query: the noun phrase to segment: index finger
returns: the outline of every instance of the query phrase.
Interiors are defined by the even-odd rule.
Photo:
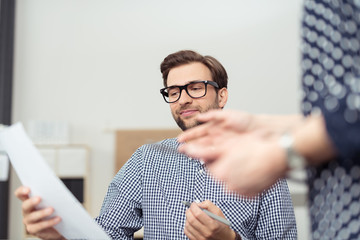
[[[215,205],[214,203],[209,200],[205,200],[205,201],[199,203],[198,206],[202,208],[203,209],[205,209],[210,210],[208,211],[218,214],[216,213],[221,212],[220,208]]]
[[[14,193],[16,197],[20,199],[22,201],[27,200],[29,197],[30,192],[30,188],[24,186],[20,186],[20,187],[16,189]]]
[[[199,230],[204,226],[208,226],[210,223],[214,221],[214,220],[203,211],[197,203],[193,202],[188,210],[190,211],[190,212],[196,220],[198,223],[199,224],[192,226],[195,228],[198,230]]]

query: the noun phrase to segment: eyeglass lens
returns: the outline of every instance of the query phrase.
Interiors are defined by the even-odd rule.
[[[192,83],[182,86],[176,86],[167,88],[168,94],[168,100],[169,102],[173,102],[177,101],[180,97],[182,89],[185,89],[188,95],[193,98],[199,98],[205,96],[206,92],[206,83],[202,82],[195,82],[197,83]]]

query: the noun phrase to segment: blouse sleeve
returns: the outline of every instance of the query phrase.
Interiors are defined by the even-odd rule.
[[[346,161],[346,159],[354,159],[360,155],[360,116],[359,111],[350,109],[349,105],[355,104],[350,102],[355,96],[351,94],[347,94],[344,98],[339,104],[339,110],[336,112],[332,112],[325,110],[323,112],[326,124],[326,128],[330,138],[335,146],[338,153],[340,157]],[[355,95],[360,102],[360,94]]]
[[[306,1],[304,10],[305,12],[302,23],[302,44],[301,48],[302,54],[302,76],[303,96],[302,109],[305,115],[321,111],[325,119],[328,134],[334,145],[340,157],[339,161],[346,161],[351,158],[353,163],[356,157],[360,162],[360,152],[360,53],[360,7],[346,8],[338,7],[335,2],[323,1],[320,5],[313,1]],[[319,11],[319,9],[327,9],[327,11]]]

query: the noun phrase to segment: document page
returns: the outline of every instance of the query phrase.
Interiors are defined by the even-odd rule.
[[[23,185],[31,188],[31,196],[39,196],[42,198],[41,207],[53,207],[55,211],[53,216],[60,216],[63,220],[55,227],[66,239],[110,239],[109,237],[95,221],[90,216],[86,211],[81,204],[72,194],[55,174],[45,161],[30,139],[25,132],[21,123],[17,123],[0,131],[0,144],[5,152],[7,153],[10,161]]]

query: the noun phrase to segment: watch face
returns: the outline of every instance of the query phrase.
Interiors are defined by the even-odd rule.
[[[305,161],[304,157],[297,153],[293,148],[293,143],[294,141],[292,136],[287,133],[286,133],[282,135],[279,141],[281,147],[284,148],[285,151],[287,156],[287,162],[290,169],[303,169],[305,166],[306,161]]]

